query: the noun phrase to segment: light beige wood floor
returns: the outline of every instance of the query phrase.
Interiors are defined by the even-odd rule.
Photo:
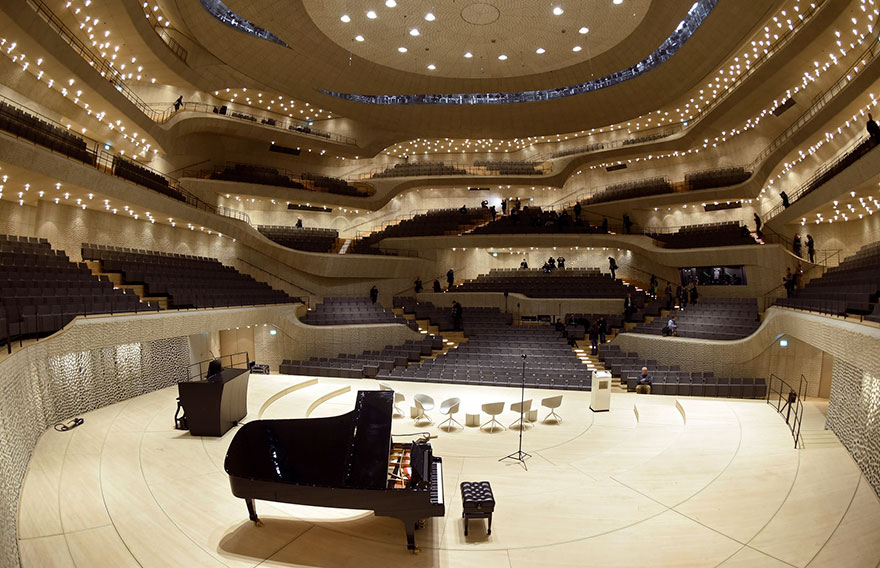
[[[433,410],[434,426],[414,426],[410,417],[395,417],[394,433],[429,431],[440,436],[431,443],[443,460],[447,517],[431,519],[416,535],[422,554],[407,554],[402,523],[365,512],[257,502],[265,526],[258,528],[248,521],[244,501],[232,497],[222,461],[235,428],[222,438],[197,438],[173,429],[176,388],[170,388],[86,414],[84,425],[69,433],[46,431],[31,460],[20,503],[19,548],[24,568],[55,566],[210,566],[214,567],[349,566],[570,566],[877,567],[880,557],[880,502],[842,445],[825,443],[796,450],[784,421],[764,402],[613,394],[611,412],[591,413],[588,393],[564,392],[561,424],[539,423],[525,430],[523,448],[532,455],[527,471],[515,463],[497,461],[517,448],[518,430],[490,433],[474,427],[441,432],[436,426],[444,417]],[[251,376],[248,419],[304,416],[315,401],[347,386],[352,387],[312,409],[312,417],[337,415],[352,409],[357,389],[376,388],[376,382],[324,378],[293,390],[313,377]],[[409,402],[415,393],[428,393],[438,402],[456,395],[463,401],[458,421],[485,402],[519,400],[518,389],[396,383]],[[484,521],[471,522],[470,537],[463,537],[459,481],[490,480],[498,502],[491,536],[486,535]],[[810,409],[804,427],[818,432],[824,419],[821,405]],[[556,392],[528,390],[526,396],[537,401]],[[507,409],[500,421],[508,425],[517,417]]]

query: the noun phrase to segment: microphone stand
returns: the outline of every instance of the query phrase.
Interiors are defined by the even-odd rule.
[[[522,445],[523,431],[525,427],[524,420],[524,399],[525,377],[526,354],[522,354],[522,369],[521,394],[519,440],[518,450],[517,451],[502,458],[498,461],[513,460],[520,462],[524,469],[527,470],[526,459],[531,457],[531,454],[522,451]]]

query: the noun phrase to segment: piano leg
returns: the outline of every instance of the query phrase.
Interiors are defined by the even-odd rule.
[[[254,522],[257,527],[262,527],[263,523],[262,522],[257,515],[255,507],[254,499],[250,498],[245,499],[249,515],[250,520]]]
[[[407,547],[410,552],[417,555],[421,550],[415,545],[415,531],[418,527],[418,520],[406,519],[401,519],[405,526],[407,541]]]

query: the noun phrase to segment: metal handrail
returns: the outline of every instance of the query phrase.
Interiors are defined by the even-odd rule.
[[[828,182],[852,164],[848,164],[838,171],[834,170],[853,157],[857,160],[875,145],[868,135],[862,135],[836,154],[832,161],[825,162],[810,178],[789,195],[789,206],[801,198]],[[767,222],[786,209],[784,205],[780,203],[767,212],[764,216]]]
[[[349,176],[347,180],[354,181],[376,179],[407,178],[416,177],[459,176],[498,177],[521,176],[527,179],[531,177],[550,174],[553,170],[552,162],[535,163],[535,173],[502,173],[498,170],[482,165],[464,164],[456,162],[434,161],[427,161],[423,164],[438,165],[453,169],[449,171],[441,171],[424,174],[418,174],[402,171],[398,174],[394,174],[393,166],[389,166],[373,168],[366,172]],[[422,162],[397,162],[418,164]],[[517,160],[514,162],[526,162],[529,160]],[[486,160],[502,162],[505,160]],[[389,174],[382,176],[377,174]]]
[[[123,80],[121,72],[95,53],[66,26],[56,14],[41,0],[25,0],[34,10],[79,56],[103,78],[112,84],[116,90],[124,96],[148,117],[155,120],[163,114],[154,110],[129,88]]]
[[[174,54],[185,63],[186,63],[188,56],[188,51],[178,42],[170,34],[167,29],[159,25],[156,25],[152,27],[159,37]]]
[[[156,120],[160,124],[166,122],[180,112],[195,112],[223,117],[274,128],[298,134],[341,143],[348,145],[357,145],[356,139],[346,136],[315,128],[308,121],[283,115],[269,111],[258,110],[259,116],[235,109],[230,107],[231,103],[225,101],[221,105],[193,102],[183,102],[179,108],[175,111],[173,103],[160,103],[152,105],[170,109],[162,114],[160,118]],[[227,114],[220,114],[218,109],[222,106],[227,106]],[[256,112],[250,107],[246,107],[250,112]]]
[[[810,21],[815,14],[826,5],[826,0],[820,0],[812,3],[801,19],[796,19],[797,25],[780,36],[772,48],[767,50],[751,64],[747,64],[746,70],[719,93],[715,98],[688,121],[682,121],[665,126],[670,131],[664,138],[683,131],[687,128],[692,127],[714,111],[716,107],[728,98],[742,85],[744,80],[753,74],[768,60],[790,41],[803,26]],[[624,146],[622,139],[608,142],[595,142],[601,144],[601,148],[585,152],[583,154],[599,152]],[[577,152],[558,157],[563,157],[581,154]],[[643,130],[632,134],[642,134],[651,130]],[[631,142],[625,145],[638,145]]]
[[[311,296],[319,296],[318,294],[304,287],[276,274],[239,257],[236,257],[237,260],[253,268],[255,268],[270,275],[271,276],[307,293],[306,300],[306,305],[309,306]]]
[[[767,387],[766,402],[771,405],[775,404],[771,400],[772,392],[777,394],[775,405],[777,411],[780,415],[786,409],[786,422],[794,438],[794,449],[799,448],[801,426],[803,415],[803,406],[802,401],[806,399],[806,391],[808,387],[808,382],[801,373],[797,392],[784,380],[771,372]],[[779,384],[779,390],[774,390],[774,378]],[[791,418],[792,405],[794,405],[794,418],[792,422]],[[783,388],[787,389],[783,403]]]

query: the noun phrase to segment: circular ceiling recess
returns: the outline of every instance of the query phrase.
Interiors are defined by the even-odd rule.
[[[646,16],[652,0],[562,0],[558,1],[536,0],[370,0],[366,2],[350,0],[301,0],[311,19],[328,38],[352,54],[372,62],[402,71],[449,78],[477,79],[527,76],[561,69],[584,62],[613,48],[632,34]]]

